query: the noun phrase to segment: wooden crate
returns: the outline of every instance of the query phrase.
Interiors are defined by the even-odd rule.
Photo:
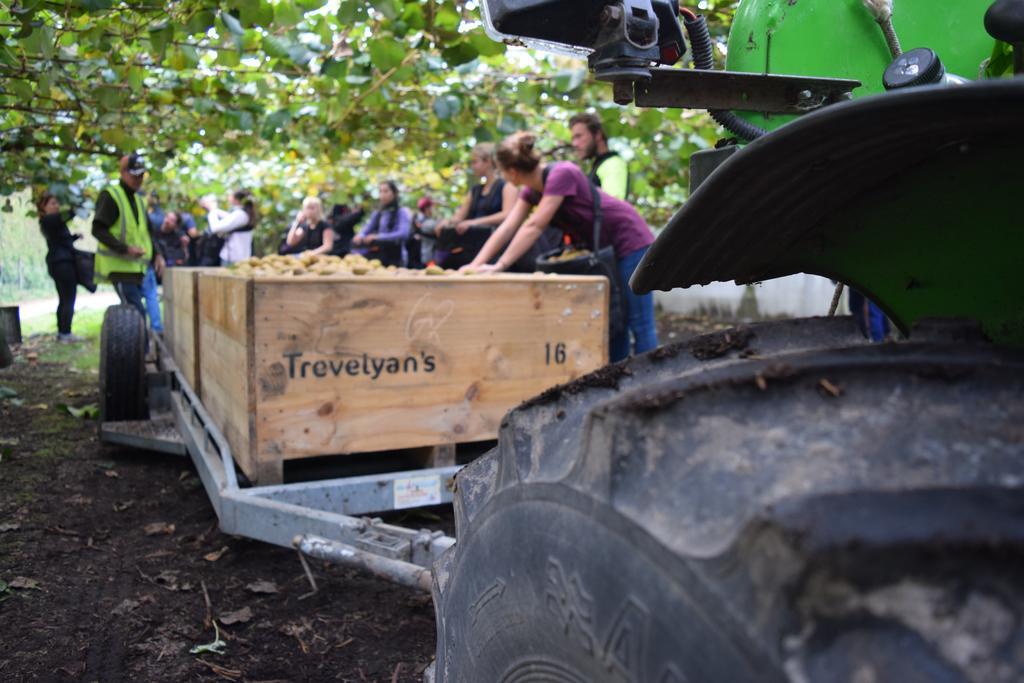
[[[207,271],[199,274],[200,342],[202,353],[200,376],[204,405],[223,431],[244,473],[263,484],[281,481],[284,460],[322,455],[380,451],[494,439],[504,412],[530,396],[598,368],[607,362],[607,287],[604,278],[515,275],[463,277],[364,277],[248,278],[225,271]]]
[[[202,268],[169,268],[164,271],[163,280],[163,306],[164,340],[175,362],[196,394],[201,397],[199,321],[199,274],[205,271],[214,271],[218,269]]]

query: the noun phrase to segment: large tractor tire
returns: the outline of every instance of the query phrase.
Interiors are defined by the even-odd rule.
[[[145,355],[146,339],[145,322],[137,310],[129,305],[122,304],[107,308],[101,330],[100,359],[100,404],[101,420],[105,422],[140,420],[148,418],[145,378]]]
[[[498,447],[460,472],[456,480],[456,544],[433,568],[439,642],[432,677],[440,683],[512,682],[791,683],[1007,683],[1024,680],[1024,431],[1024,355],[972,340],[958,328],[919,333],[914,343],[834,347],[844,321],[791,321],[731,331],[646,355],[567,385],[511,412],[503,425]]]

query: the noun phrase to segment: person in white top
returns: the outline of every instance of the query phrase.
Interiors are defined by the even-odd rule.
[[[230,210],[222,210],[217,207],[215,198],[204,198],[199,204],[208,211],[208,221],[211,231],[225,240],[219,255],[222,265],[229,265],[251,257],[253,232],[259,221],[259,216],[251,193],[245,190],[238,190],[228,195]]]

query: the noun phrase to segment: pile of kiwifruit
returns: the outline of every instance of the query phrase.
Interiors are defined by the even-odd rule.
[[[433,264],[422,270],[413,270],[392,265],[384,266],[380,260],[367,258],[358,254],[349,254],[343,257],[331,255],[298,254],[300,255],[272,255],[259,258],[253,257],[233,264],[230,269],[239,275],[250,276],[369,276],[444,276],[461,274],[457,271],[443,269]],[[468,271],[463,271],[462,275],[473,274]]]

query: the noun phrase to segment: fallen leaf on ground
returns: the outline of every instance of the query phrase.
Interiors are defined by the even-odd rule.
[[[8,585],[12,588],[21,589],[29,589],[40,590],[40,584],[38,580],[19,576],[11,580]]]
[[[66,503],[74,505],[91,505],[93,501],[93,498],[81,495],[82,494],[76,494],[66,499]]]
[[[271,581],[257,581],[246,585],[245,588],[252,593],[263,594],[277,594],[279,590],[276,584]]]
[[[49,409],[49,405],[45,403],[37,403],[39,404],[35,404],[30,408],[41,410],[47,410]]]
[[[20,524],[16,523],[2,523],[0,526],[0,533],[6,532],[13,531],[20,529]]]
[[[94,404],[85,405],[79,408],[65,404],[59,403],[54,406],[59,411],[65,412],[76,418],[89,420],[98,418],[99,414],[99,410],[98,405]]]
[[[203,654],[208,653],[221,654],[225,654],[226,650],[226,643],[222,640],[218,639],[210,643],[192,647],[189,652],[192,654]]]
[[[115,470],[107,470],[103,472],[104,476],[108,477],[109,478],[119,478],[119,473]]]
[[[116,607],[112,610],[111,614],[115,616],[122,616],[134,610],[139,607],[140,603],[137,601],[129,599],[125,599]]]
[[[209,553],[204,555],[204,559],[210,562],[215,562],[221,558],[225,554],[228,549],[228,546],[224,546],[217,551]]]
[[[99,461],[95,463],[96,467],[103,469],[107,469],[107,470],[115,468],[115,463],[112,461]]]
[[[157,522],[146,525],[144,529],[145,536],[169,535],[173,534],[176,528],[174,524],[170,524],[163,522]]]
[[[18,392],[9,387],[4,386],[0,386],[0,400],[5,399],[14,398],[18,396]]]
[[[126,510],[130,508],[134,505],[134,501],[128,500],[129,501],[118,502],[114,502],[112,507],[115,512],[120,512]]]
[[[219,619],[222,624],[227,625],[232,625],[238,623],[248,623],[253,617],[252,610],[248,607],[243,607],[241,609],[221,615]]]

